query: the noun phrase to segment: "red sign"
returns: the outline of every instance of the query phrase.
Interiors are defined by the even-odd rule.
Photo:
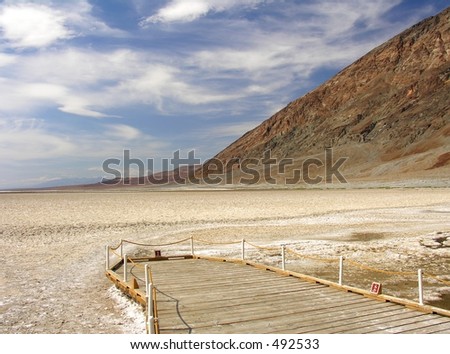
[[[378,295],[381,294],[382,287],[381,283],[379,283],[373,282],[371,286],[370,292]]]

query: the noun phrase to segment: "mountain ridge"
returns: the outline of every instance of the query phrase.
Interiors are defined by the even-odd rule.
[[[301,166],[306,157],[320,156],[325,148],[332,147],[336,155],[349,157],[344,170],[350,178],[377,179],[422,176],[436,177],[448,175],[450,161],[450,7],[436,15],[423,20],[372,50],[339,72],[332,78],[305,95],[295,100],[221,151],[212,159],[213,163],[222,162],[224,166],[231,160],[240,161],[251,158],[263,158],[264,152],[269,150],[276,159],[293,158],[295,162],[291,169]],[[207,176],[211,171],[216,172],[209,161],[203,165],[203,175]],[[230,169],[239,169],[238,163]]]

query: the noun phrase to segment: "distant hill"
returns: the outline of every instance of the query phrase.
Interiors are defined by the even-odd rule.
[[[439,14],[422,21],[373,50],[306,95],[294,101],[223,150],[203,166],[203,177],[218,173],[216,164],[220,161],[225,166],[223,172],[234,172],[234,176],[243,176],[242,162],[250,158],[261,159],[266,151],[271,151],[271,157],[276,159],[293,158],[294,162],[282,168],[272,166],[275,178],[280,180],[280,170],[285,176],[295,169],[301,169],[306,158],[324,159],[324,148],[332,148],[333,158],[348,157],[341,167],[342,174],[349,180],[400,180],[406,178],[449,178],[450,171],[450,7]],[[317,175],[325,171],[316,162]]]
[[[100,177],[92,178],[87,177],[85,178],[57,178],[44,182],[30,186],[26,189],[46,189],[56,187],[76,186],[79,185],[87,185],[97,183],[102,179]]]

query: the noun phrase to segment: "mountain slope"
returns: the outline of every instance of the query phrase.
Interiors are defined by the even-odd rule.
[[[450,167],[450,7],[437,15],[424,20],[373,50],[308,94],[294,101],[257,127],[246,134],[215,156],[214,161],[220,161],[225,165],[230,161],[242,161],[249,158],[261,159],[265,151],[270,150],[271,156],[278,159],[293,158],[295,162],[289,169],[300,168],[304,160],[311,157],[323,158],[324,147],[332,147],[334,157],[349,157],[341,169],[346,178],[377,180],[387,179],[449,177]],[[203,175],[215,170],[208,161],[203,168]],[[232,169],[237,170],[241,167],[238,163],[229,165],[228,172]]]

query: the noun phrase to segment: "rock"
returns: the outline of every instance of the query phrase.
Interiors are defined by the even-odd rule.
[[[441,247],[441,243],[438,242],[432,239],[426,239],[421,241],[421,245],[426,247],[436,249]]]

